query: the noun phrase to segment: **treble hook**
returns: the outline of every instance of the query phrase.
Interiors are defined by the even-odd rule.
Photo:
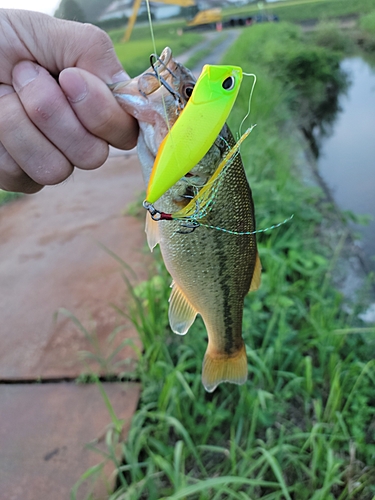
[[[189,230],[185,231],[181,230],[176,231],[176,233],[181,234],[190,234],[194,232],[200,225],[199,222],[192,220],[192,221],[184,223],[180,223],[180,226],[185,228]]]
[[[172,88],[166,81],[165,79],[160,76],[156,67],[157,62],[165,68],[169,73],[172,77],[176,79],[176,77],[174,74],[160,58],[155,54],[150,54],[150,62],[151,66],[154,71],[154,74],[149,73],[149,75],[155,76],[159,81],[168,91],[174,98],[177,104],[182,107],[184,106],[183,102],[179,93]]]

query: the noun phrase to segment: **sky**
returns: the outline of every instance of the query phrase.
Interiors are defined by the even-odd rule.
[[[23,9],[37,11],[45,13],[51,15],[54,13],[60,2],[60,0],[0,0],[0,8],[10,8]]]

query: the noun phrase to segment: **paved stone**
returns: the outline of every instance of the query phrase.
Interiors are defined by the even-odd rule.
[[[99,449],[105,452],[105,433],[112,421],[103,399],[96,385],[77,385],[73,383],[49,383],[47,384],[28,384],[0,385],[0,500],[69,500],[71,489],[87,469],[100,463],[103,459],[102,455],[90,449],[86,445],[94,442]],[[140,388],[139,384],[105,383],[103,385],[118,418],[124,419],[124,440],[129,429],[131,419],[137,405]],[[114,464],[108,462],[94,484],[92,479],[85,482],[78,490],[77,500],[84,500],[91,491],[95,500],[106,500],[114,485]]]
[[[118,372],[128,369],[126,365],[106,366],[92,361],[82,364],[78,356],[81,351],[98,352],[103,360],[125,339],[132,339],[139,348],[140,342],[135,330],[130,323],[116,313],[111,304],[121,307],[128,305],[129,299],[118,262],[101,248],[99,243],[103,244],[127,263],[137,274],[137,280],[146,278],[148,255],[142,251],[145,241],[143,222],[131,216],[122,214],[125,207],[136,200],[144,188],[137,156],[132,155],[112,158],[100,169],[88,172],[76,169],[74,175],[66,182],[57,186],[44,188],[40,193],[25,197],[0,209],[0,380],[75,377],[83,371]],[[59,308],[67,308],[90,331],[89,340],[67,317],[60,314],[55,322],[54,315]],[[136,359],[134,351],[129,346],[124,348],[114,361],[119,362],[129,359]],[[108,337],[114,329],[123,323],[125,327],[119,332],[111,346],[108,345]]]

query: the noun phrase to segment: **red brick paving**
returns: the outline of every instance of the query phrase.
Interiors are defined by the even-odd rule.
[[[85,444],[104,436],[106,428],[112,421],[96,385],[76,385],[74,380],[68,383],[23,384],[6,382],[34,381],[38,379],[73,379],[83,372],[117,373],[134,368],[136,354],[129,346],[123,349],[110,366],[104,367],[95,362],[82,363],[80,351],[100,352],[102,358],[110,354],[120,342],[130,339],[140,348],[141,344],[134,327],[116,313],[111,304],[124,308],[129,304],[129,297],[121,273],[120,265],[99,246],[100,242],[130,265],[137,275],[135,282],[148,277],[148,256],[143,250],[145,239],[143,221],[122,213],[128,204],[136,200],[144,187],[136,155],[112,157],[102,168],[92,172],[78,171],[68,181],[61,185],[44,189],[36,195],[28,196],[0,208],[0,382],[0,441],[0,500],[69,500],[72,486],[88,468],[100,462],[102,456],[86,449]],[[127,430],[139,397],[139,384],[105,383],[105,387],[119,418],[125,418]],[[108,464],[94,489],[94,499],[106,499],[114,483],[113,465]],[[55,320],[55,312],[62,307],[67,309],[89,330],[91,343],[69,318],[60,314]],[[111,346],[107,345],[109,336],[118,325],[123,325]],[[78,499],[84,499],[92,486],[86,484],[80,488]]]
[[[102,243],[131,266],[141,279],[148,277],[145,267],[146,255],[142,250],[145,240],[143,223],[131,216],[123,216],[122,212],[129,203],[135,201],[144,187],[137,158],[124,156],[110,159],[104,167],[92,172],[77,170],[72,178],[62,185],[46,188],[39,193],[0,208],[0,380],[75,377],[84,369],[79,356],[80,351],[93,350],[83,335],[70,320],[61,315],[54,321],[55,312],[62,307],[68,309],[97,336],[102,356],[109,353],[106,339],[116,326],[123,321],[114,310],[110,303],[123,307],[128,299],[119,264],[97,244]],[[130,337],[140,346],[135,330],[128,321],[125,330],[117,335],[117,342]],[[129,346],[121,352],[117,360],[136,357]],[[98,370],[98,365],[91,363],[91,370]],[[110,371],[122,371],[120,366]]]
[[[105,451],[104,437],[111,420],[99,390],[96,385],[76,385],[72,383],[50,383],[48,384],[30,384],[0,385],[0,500],[69,500],[71,489],[87,469],[100,463],[103,459],[100,454],[87,448],[88,443],[99,440],[98,447]],[[136,408],[140,389],[139,384],[111,383],[104,383],[103,386],[118,417],[125,420],[124,432],[128,431],[132,415]],[[78,490],[77,500],[84,500],[93,488],[95,500],[107,500],[114,483],[114,464],[109,461],[94,485],[86,482]]]

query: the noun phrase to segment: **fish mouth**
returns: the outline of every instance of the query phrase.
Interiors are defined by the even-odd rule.
[[[149,149],[155,157],[158,147],[177,119],[188,100],[195,85],[195,78],[191,72],[173,58],[171,49],[167,46],[159,57],[153,54],[150,57],[151,65],[145,72],[129,81],[117,83],[109,86],[119,103],[127,112],[138,120],[142,129],[142,124],[151,124],[154,128],[154,132],[150,128],[148,132],[155,136]]]
[[[138,82],[138,89],[139,93],[146,97],[159,89],[163,85],[170,91],[175,92],[171,86],[172,83],[171,78],[177,78],[173,72],[175,71],[175,62],[172,56],[172,50],[167,46],[158,57],[156,54],[151,54],[150,59],[151,67],[140,75]]]
[[[162,86],[167,90],[174,99],[177,107],[182,109],[189,99],[195,84],[195,78],[189,70],[175,60],[172,55],[172,51],[170,47],[166,47],[159,57],[155,54],[151,54],[150,59],[151,67],[140,76],[138,84],[138,90],[142,95],[147,96],[158,90]]]

